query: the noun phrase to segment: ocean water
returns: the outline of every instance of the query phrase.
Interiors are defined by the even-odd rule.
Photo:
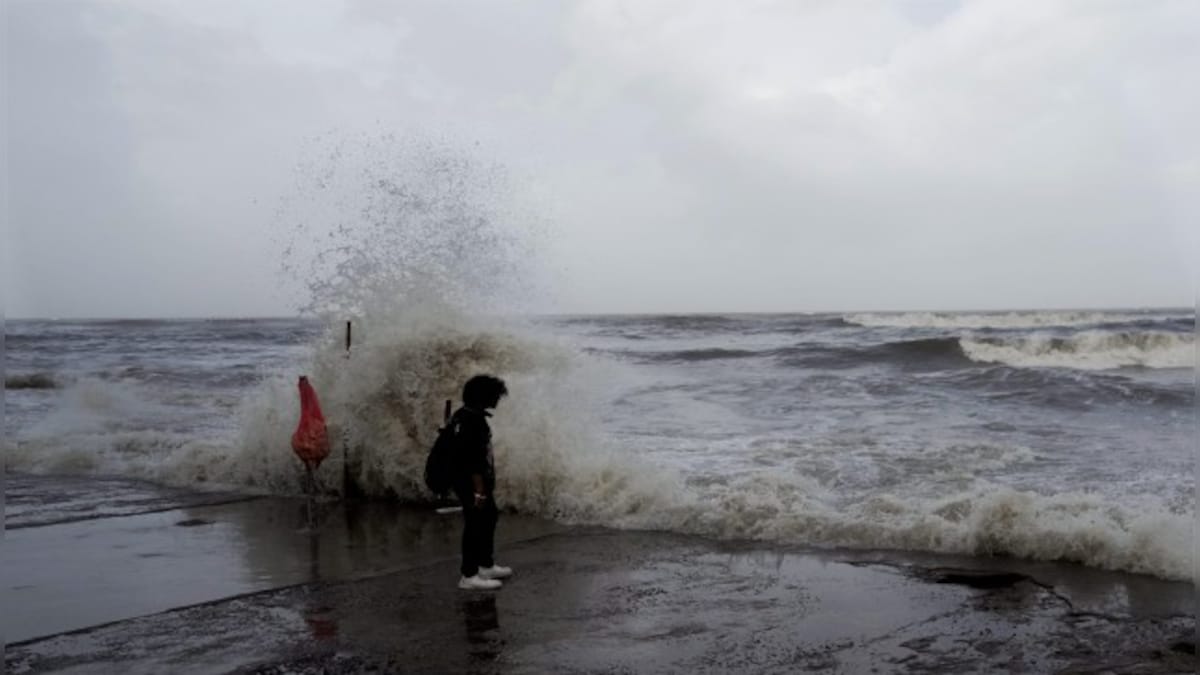
[[[371,498],[429,501],[419,477],[443,407],[470,374],[487,371],[506,377],[511,392],[494,416],[500,502],[511,509],[565,521],[814,545],[1063,560],[1174,579],[1193,578],[1196,316],[1189,310],[965,313],[491,317],[432,304],[409,303],[400,311],[356,317],[353,349],[345,352],[339,322],[294,319],[179,321],[7,321],[5,454],[10,472],[131,477],[177,486],[290,494],[300,491],[301,468],[288,446],[299,412],[296,377],[310,376],[329,421],[336,450],[318,472],[322,490],[334,495],[352,489]]]

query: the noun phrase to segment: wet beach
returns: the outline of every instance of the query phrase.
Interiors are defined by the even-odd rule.
[[[576,527],[505,513],[498,532],[499,559],[517,573],[498,593],[466,592],[456,589],[458,517],[386,503],[323,502],[311,513],[304,499],[184,492],[130,481],[63,521],[61,495],[75,481],[17,475],[8,477],[9,516],[4,540],[6,669],[8,673],[651,672],[1195,672],[1193,585],[1060,563],[874,551],[823,550],[770,543],[714,540],[669,533]]]

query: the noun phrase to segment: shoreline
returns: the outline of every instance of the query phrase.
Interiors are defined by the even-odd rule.
[[[5,663],[9,673],[108,672],[282,673],[287,672],[550,672],[793,672],[803,669],[899,672],[1118,670],[1124,672],[1195,672],[1194,585],[1067,564],[882,551],[825,550],[748,541],[716,541],[688,535],[569,526],[506,513],[497,532],[498,561],[516,567],[516,576],[497,593],[469,593],[456,589],[459,518],[381,503],[321,502],[318,528],[306,528],[305,500],[261,496],[244,501],[180,505],[176,509],[102,514],[92,518],[9,529],[4,542],[8,602]],[[129,506],[167,506],[187,493],[140,499],[126,491]]]
[[[1143,616],[1082,610],[1054,587],[1014,573],[973,574],[957,569],[914,569],[759,548],[725,547],[679,535],[569,530],[515,543],[501,550],[518,575],[498,592],[463,592],[454,587],[456,558],[427,559],[406,568],[364,578],[304,583],[223,599],[10,645],[5,660],[11,672],[241,672],[600,672],[782,672],[808,670],[911,672],[1118,670],[1125,672],[1193,672],[1195,617],[1184,615]]]

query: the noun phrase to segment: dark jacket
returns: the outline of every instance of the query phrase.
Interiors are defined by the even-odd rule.
[[[457,472],[456,485],[469,491],[473,489],[470,476],[477,474],[482,475],[486,492],[491,495],[495,484],[495,476],[490,427],[486,419],[491,415],[485,410],[477,410],[463,406],[456,412],[452,422],[455,426],[457,459]]]

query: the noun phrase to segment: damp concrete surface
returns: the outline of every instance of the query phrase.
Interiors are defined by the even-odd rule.
[[[573,527],[513,514],[502,515],[497,535],[498,560],[516,571],[498,592],[457,590],[458,517],[390,504],[323,502],[214,493],[199,495],[130,482],[94,489],[90,500],[55,498],[72,479],[9,477],[9,497],[21,505],[0,543],[5,599],[1,616],[7,673],[663,673],[894,673],[1196,673],[1193,585],[1066,564],[874,551],[817,550],[754,542],[725,542],[676,534]]]

